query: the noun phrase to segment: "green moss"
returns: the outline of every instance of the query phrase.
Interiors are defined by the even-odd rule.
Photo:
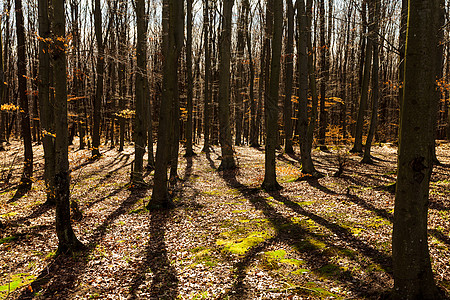
[[[324,278],[328,278],[337,277],[339,276],[347,270],[343,268],[334,264],[327,264],[316,270],[320,277]]]
[[[308,238],[295,244],[295,248],[298,250],[303,252],[308,251],[321,250],[326,248],[326,244],[322,242],[312,238]]]
[[[36,277],[33,275],[22,273],[18,273],[20,274],[15,274],[10,276],[9,283],[8,283],[4,285],[0,286],[0,299],[5,299],[5,298],[8,294],[9,293],[32,282]]]
[[[268,258],[272,259],[277,260],[283,259],[286,255],[286,251],[282,249],[278,250],[277,250],[265,252],[265,254]]]
[[[0,244],[8,243],[13,241],[17,239],[17,237],[15,236],[9,236],[11,237],[7,237],[0,239]]]
[[[291,274],[298,275],[302,275],[307,273],[311,271],[310,270],[302,268],[303,269],[298,269],[294,271],[291,272]]]
[[[11,212],[1,215],[0,216],[2,218],[6,218],[17,215],[19,213],[17,212]]]
[[[231,239],[232,240],[226,240],[220,239],[215,242],[219,246],[223,246],[225,251],[235,254],[242,255],[246,253],[250,248],[257,245],[265,240],[270,237],[270,234],[266,232],[252,232],[246,237],[242,239],[235,240]]]

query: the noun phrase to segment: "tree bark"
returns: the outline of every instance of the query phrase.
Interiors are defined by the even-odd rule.
[[[145,14],[146,9],[145,0],[137,0],[135,7],[137,30],[137,44],[136,48],[137,66],[137,70],[135,78],[135,122],[134,131],[135,153],[134,167],[131,179],[133,184],[138,185],[144,184],[143,179],[143,159],[145,152],[145,147],[147,136],[147,129],[145,117],[148,117],[146,113],[146,94],[147,92],[146,87],[147,75],[146,77],[147,61],[146,57],[147,39],[147,17]]]
[[[50,29],[48,4],[49,0],[39,0],[38,6],[39,22],[39,34],[40,38],[39,43],[39,93],[40,115],[42,134],[42,138],[44,153],[44,159],[45,163],[44,168],[44,175],[47,192],[47,204],[55,204],[55,193],[54,189],[55,185],[55,151],[54,136],[55,132],[54,117],[49,97],[50,87],[49,76],[51,71],[50,62],[48,40],[50,37]]]
[[[4,72],[3,55],[3,36],[4,35],[0,34],[0,105],[6,104],[5,103],[5,95],[6,89]],[[5,150],[4,145],[5,140],[6,142],[5,135],[5,131],[6,125],[5,118],[5,114],[2,109],[1,111],[0,109],[0,151],[4,151]]]
[[[302,169],[302,173],[317,177],[321,176],[315,169],[311,155],[313,133],[317,117],[317,105],[318,101],[317,97],[313,58],[313,52],[311,38],[311,17],[312,1],[308,0],[305,8],[305,0],[297,0],[297,25],[299,29],[298,40],[297,46],[298,50],[299,68],[298,72],[299,84],[299,111],[298,118],[299,138],[301,155]],[[312,98],[312,106],[310,119],[308,123],[308,79]]]
[[[102,32],[103,29],[102,24],[102,15],[101,11],[100,0],[95,0],[94,13],[94,20],[95,34],[97,45],[97,63],[96,67],[97,71],[96,83],[96,87],[93,106],[94,110],[93,115],[93,121],[92,144],[92,158],[96,159],[101,156],[99,146],[100,148],[100,138],[101,108],[103,89],[103,84],[105,61],[104,44]]]
[[[433,103],[436,91],[435,86],[436,55],[438,24],[439,0],[410,0],[407,33],[407,43],[405,61],[404,92],[400,123],[400,143],[399,147],[397,183],[394,214],[394,227],[392,241],[394,276],[394,299],[440,299],[435,284],[432,271],[428,246],[427,231],[427,223],[429,188],[429,182],[432,170],[433,120],[436,116],[433,109]]]
[[[234,158],[230,122],[230,106],[229,102],[230,92],[230,74],[231,44],[232,8],[234,4],[234,0],[223,0],[222,21],[222,31],[219,40],[219,106],[220,142],[222,153],[221,163],[218,170],[228,170],[236,168],[236,164]]]
[[[210,145],[211,111],[210,105],[211,100],[210,87],[210,73],[211,65],[209,37],[210,22],[209,21],[209,0],[204,0],[203,7],[203,19],[204,17],[203,25],[204,41],[205,61],[204,90],[204,102],[203,125],[204,143],[203,147],[202,152],[208,153],[210,150]]]
[[[16,29],[17,41],[17,58],[18,56],[17,65],[18,87],[20,109],[21,133],[24,144],[24,166],[20,184],[20,189],[27,190],[31,189],[33,172],[33,158],[32,141],[30,123],[29,107],[27,93],[27,75],[26,68],[27,64],[25,36],[24,19],[22,5],[22,0],[15,0]]]
[[[292,95],[293,79],[293,60],[294,54],[293,50],[294,32],[294,16],[295,14],[292,0],[287,0],[287,34],[285,50],[285,93],[283,109],[284,130],[285,138],[285,153],[292,154],[294,153],[292,143],[292,103],[291,99]]]
[[[187,93],[187,111],[186,134],[186,144],[185,157],[191,157],[195,155],[193,148],[193,85],[192,62],[192,18],[193,0],[187,0],[186,33],[186,53]]]
[[[353,149],[352,147],[351,152],[358,153],[362,153],[362,140],[363,134],[365,113],[366,113],[369,94],[369,88],[371,68],[372,61],[373,43],[373,25],[374,21],[373,14],[373,8],[369,7],[369,34],[367,40],[365,54],[365,58],[363,76],[361,88],[361,92],[359,108],[357,117],[355,139]]]
[[[371,156],[371,147],[375,132],[376,132],[378,121],[379,90],[379,47],[378,43],[379,25],[378,25],[380,13],[380,7],[381,5],[380,0],[374,0],[369,4],[374,11],[373,30],[373,45],[372,43],[373,51],[372,80],[372,114],[371,119],[370,126],[364,150],[364,154],[362,162],[370,164],[373,163]]]
[[[170,148],[170,133],[168,129],[171,124],[171,111],[174,98],[177,97],[177,83],[178,60],[183,41],[183,22],[179,21],[183,19],[183,1],[175,0],[164,0],[163,5],[163,52],[165,55],[163,70],[163,88],[160,109],[160,113],[155,168],[153,192],[151,201],[148,203],[147,208],[152,210],[165,209],[169,208],[173,205],[169,195],[167,183],[167,166],[169,162]]]
[[[57,253],[61,254],[72,253],[83,248],[82,244],[76,237],[71,226],[70,215],[70,180],[69,171],[68,148],[67,99],[67,77],[60,74],[66,74],[65,33],[65,19],[64,0],[52,0],[53,8],[53,48],[52,54],[53,72],[55,80],[54,90],[55,94],[54,112],[55,120],[55,131],[56,135],[55,140],[55,182],[56,204],[56,228],[58,239],[58,249]]]
[[[268,14],[273,14],[273,18],[272,47],[272,54],[270,72],[270,76],[269,89],[265,99],[266,136],[265,157],[265,176],[261,187],[267,191],[279,190],[281,188],[276,179],[276,166],[275,151],[277,144],[278,112],[278,108],[280,65],[282,43],[283,15],[283,0],[272,0],[273,5],[268,5]],[[269,23],[272,18],[267,17]]]

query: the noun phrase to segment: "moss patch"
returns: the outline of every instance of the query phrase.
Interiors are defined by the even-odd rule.
[[[270,234],[267,232],[252,232],[246,237],[242,239],[234,240],[235,239],[226,240],[220,239],[215,242],[219,246],[224,246],[223,250],[235,254],[242,255],[246,253],[250,248],[257,245],[270,237]]]
[[[9,293],[32,282],[36,277],[33,275],[22,273],[18,273],[20,274],[11,275],[10,279],[9,277],[9,282],[1,286],[0,287],[0,299],[6,299]]]

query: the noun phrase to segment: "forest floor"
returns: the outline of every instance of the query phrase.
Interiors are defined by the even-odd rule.
[[[277,158],[277,176],[283,188],[280,192],[267,193],[260,188],[264,175],[264,149],[235,147],[239,168],[236,172],[218,172],[220,149],[216,148],[208,155],[201,153],[192,158],[179,157],[179,181],[174,194],[175,209],[164,212],[149,212],[144,207],[150,200],[151,190],[129,189],[130,170],[133,159],[133,149],[131,145],[122,152],[104,147],[101,160],[90,161],[88,150],[70,152],[72,198],[77,201],[83,213],[83,219],[72,222],[76,235],[87,247],[84,252],[73,256],[54,256],[57,246],[54,209],[44,204],[46,197],[42,178],[44,161],[41,146],[34,145],[36,179],[30,192],[20,198],[14,198],[22,167],[22,145],[15,141],[6,152],[0,152],[1,179],[0,192],[0,299],[312,299],[383,299],[393,287],[391,253],[391,241],[394,195],[379,188],[395,181],[397,147],[387,144],[373,147],[374,165],[360,164],[361,157],[347,154],[343,149],[333,149],[329,152],[312,151],[316,167],[326,176],[322,179],[295,181],[301,173],[297,157],[279,154]],[[436,152],[443,165],[434,168],[430,187],[429,244],[435,278],[441,289],[450,292],[450,144],[442,143]],[[331,176],[337,171],[337,156],[348,158],[346,169],[340,177]],[[151,172],[145,178],[151,187],[153,177]]]

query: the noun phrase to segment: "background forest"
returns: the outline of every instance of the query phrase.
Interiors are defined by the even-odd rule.
[[[0,157],[0,250],[0,298],[29,299],[107,298],[178,299],[261,299],[346,298],[445,299],[450,289],[449,207],[450,73],[449,19],[450,3],[444,0],[268,0],[264,1],[242,0],[3,0],[0,4]]]

